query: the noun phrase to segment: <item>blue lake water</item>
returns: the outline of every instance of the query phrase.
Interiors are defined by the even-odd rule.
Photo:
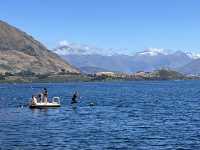
[[[143,150],[172,149],[200,149],[200,81],[137,81],[133,82],[108,82],[49,84],[0,84],[0,150],[9,149],[13,150],[30,149],[75,149],[92,149],[96,150],[111,149],[120,149],[124,150],[129,149]],[[55,109],[29,109],[26,105],[32,94],[39,92],[44,86],[48,89],[50,97],[55,96],[61,96],[62,107]],[[75,107],[70,105],[71,96],[76,89],[81,95],[80,103]],[[97,104],[94,106],[88,106],[91,102]]]

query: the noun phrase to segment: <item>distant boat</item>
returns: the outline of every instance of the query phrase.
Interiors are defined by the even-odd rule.
[[[33,98],[29,105],[30,108],[41,108],[56,107],[60,107],[61,106],[60,102],[60,98],[58,97],[53,97],[52,101],[50,103],[49,101],[45,102],[37,102],[39,101],[35,98],[34,100]]]

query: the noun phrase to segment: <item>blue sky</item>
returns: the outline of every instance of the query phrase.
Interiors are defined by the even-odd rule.
[[[149,47],[170,49],[177,50],[188,50],[200,52],[200,8],[199,10],[200,0],[7,0],[1,2],[0,9],[0,19],[20,28],[44,43],[47,47],[52,48],[56,46],[59,41],[66,40],[72,42],[91,45],[102,48],[117,48],[115,49],[125,48],[131,51],[138,51]]]

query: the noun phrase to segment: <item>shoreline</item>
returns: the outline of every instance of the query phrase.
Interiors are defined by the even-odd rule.
[[[48,74],[35,74],[31,73],[27,74],[15,74],[7,73],[1,76],[0,80],[0,84],[3,83],[57,83],[78,82],[98,82],[119,81],[164,81],[169,80],[167,81],[174,80],[200,80],[200,76],[187,76],[174,71],[168,70],[160,70],[150,73],[141,72],[129,75],[130,74],[110,73],[105,73],[105,72],[97,74],[80,74],[60,73],[54,74],[56,73]]]
[[[130,79],[109,79],[97,80],[94,79],[90,80],[40,80],[30,81],[14,80],[8,80],[0,81],[0,84],[27,84],[31,83],[29,84],[36,83],[44,84],[53,83],[79,83],[96,82],[123,82],[140,81],[145,81],[149,82],[156,81],[192,81],[192,80],[196,81],[200,80],[200,79],[136,79],[138,80]]]

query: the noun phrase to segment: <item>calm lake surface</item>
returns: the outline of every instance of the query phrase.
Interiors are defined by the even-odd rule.
[[[61,149],[72,149],[76,150],[81,149],[91,149],[95,150],[112,149],[120,149],[124,150],[129,149],[143,150],[172,149],[200,149],[200,81],[137,81],[133,82],[108,82],[49,84],[0,84],[0,150],[9,149],[13,150],[34,149]],[[32,94],[37,93],[44,87],[48,89],[50,97],[55,96],[61,96],[62,107],[55,109],[29,109],[26,105]],[[70,102],[72,94],[75,90],[79,91],[81,96],[80,103],[76,106],[71,106]],[[95,103],[95,106],[89,106],[90,103]]]

